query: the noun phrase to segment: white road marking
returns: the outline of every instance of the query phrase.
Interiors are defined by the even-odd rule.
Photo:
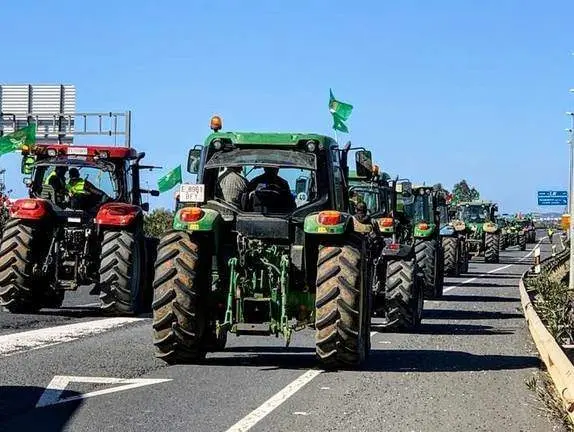
[[[68,342],[84,337],[93,335],[104,332],[132,323],[144,320],[146,318],[129,318],[113,318],[84,322],[41,329],[5,335],[0,336],[0,358],[9,356],[24,351],[43,348],[61,343]]]
[[[100,306],[100,303],[96,302],[95,303],[91,303],[78,305],[73,305],[69,307],[73,308],[87,308]]]
[[[36,404],[36,408],[44,407],[88,398],[112,393],[164,382],[172,381],[172,379],[126,379],[106,377],[59,376],[55,376],[48,385]],[[59,398],[70,382],[102,384],[124,384],[119,386],[86,393],[63,398]]]
[[[306,372],[293,381],[249,414],[229,428],[226,432],[243,432],[247,431],[284,402],[295,393],[317,376],[323,372],[321,369],[311,369]]]

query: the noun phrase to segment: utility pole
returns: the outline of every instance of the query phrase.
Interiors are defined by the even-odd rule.
[[[570,137],[568,142],[570,149],[569,191],[569,200],[570,216],[569,233],[568,237],[570,241],[569,278],[569,290],[574,290],[574,224],[572,218],[574,214],[574,200],[572,194],[574,190],[574,112],[568,112],[567,114],[571,116],[572,122],[572,126],[570,130]],[[574,89],[570,89],[571,93]]]

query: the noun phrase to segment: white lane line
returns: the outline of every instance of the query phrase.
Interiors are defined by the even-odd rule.
[[[226,432],[243,432],[247,431],[284,402],[295,393],[317,376],[323,372],[321,369],[310,369],[285,387],[280,391],[265,402],[238,422],[229,428]]]
[[[515,264],[510,264],[497,268],[493,269],[484,274],[482,274],[476,277],[463,281],[457,285],[446,288],[443,291],[443,293],[450,291],[472,282],[488,274],[491,274],[511,267]],[[541,241],[547,237],[542,237],[535,247],[531,250],[523,257],[518,261],[522,261],[530,257],[536,248],[543,242]]]
[[[129,318],[111,318],[46,328],[0,336],[0,358],[9,356],[24,351],[32,350],[54,345],[75,340],[80,338],[97,334],[132,323],[144,320],[146,318]]]
[[[226,432],[246,432],[283,403],[290,397],[324,371],[320,369],[312,369],[307,371],[289,384],[257,408],[226,430]],[[372,337],[379,332],[371,331],[369,336]]]

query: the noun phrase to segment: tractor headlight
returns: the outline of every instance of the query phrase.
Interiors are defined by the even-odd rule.
[[[313,152],[315,151],[317,146],[315,142],[311,140],[306,142],[306,147],[309,152]]]
[[[483,230],[488,233],[491,233],[496,231],[497,229],[497,225],[491,222],[485,222],[483,226]]]
[[[212,143],[214,150],[218,151],[222,149],[223,145],[221,141],[219,140],[214,140]]]

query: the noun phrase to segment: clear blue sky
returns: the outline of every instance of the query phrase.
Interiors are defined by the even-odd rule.
[[[356,106],[349,122],[350,134],[341,138],[372,148],[379,164],[391,174],[429,183],[441,182],[448,187],[463,177],[480,190],[482,197],[500,201],[502,211],[536,209],[536,189],[567,188],[568,154],[565,129],[571,125],[563,112],[574,109],[574,96],[567,92],[574,84],[574,1],[497,0],[373,1],[246,0],[242,1],[102,1],[94,2],[33,0],[24,2],[2,2],[3,59],[0,77],[3,83],[67,83],[76,85],[78,110],[133,110],[133,144],[148,154],[147,161],[169,167],[185,163],[187,148],[204,140],[211,114],[221,114],[225,130],[276,131],[308,131],[333,134],[327,106],[329,86],[337,97]],[[7,156],[0,161],[9,170],[8,186],[23,194],[16,156]],[[173,192],[152,200],[152,206],[171,205]],[[154,185],[158,172],[148,177]]]

